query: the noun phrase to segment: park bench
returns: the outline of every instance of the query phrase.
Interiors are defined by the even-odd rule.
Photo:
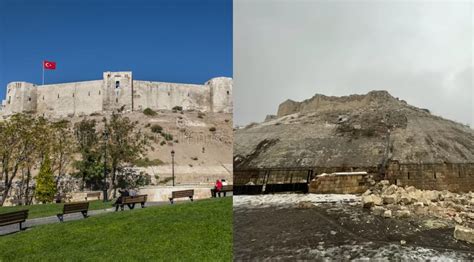
[[[221,193],[224,193],[224,197],[225,197],[227,192],[232,192],[233,190],[233,185],[226,185],[224,186],[223,186],[221,190],[217,192],[216,192],[214,188],[212,190],[211,188],[211,193],[212,197],[217,197],[216,193],[220,196]]]
[[[85,219],[86,218],[89,216],[87,214],[89,206],[89,202],[77,202],[75,203],[65,203],[63,208],[63,212],[59,214],[57,214],[58,219],[62,222],[65,214],[77,213],[81,212]]]
[[[23,222],[25,222],[28,216],[28,210],[19,210],[21,211],[17,211],[6,213],[0,214],[0,226],[2,226],[19,223],[20,230],[23,230],[22,225]]]
[[[86,195],[86,196],[85,200],[87,201],[91,198],[97,198],[97,200],[100,200],[100,197],[101,193],[99,192],[88,192]]]
[[[190,200],[193,201],[194,190],[192,189],[190,190],[172,191],[172,195],[169,199],[171,204],[173,204],[175,198],[180,198],[189,197]]]
[[[123,212],[124,208],[124,205],[128,205],[130,209],[134,209],[136,203],[137,204],[141,204],[141,208],[145,208],[145,204],[147,200],[147,195],[137,195],[135,196],[126,196],[122,198],[122,203],[116,204],[116,205],[120,206],[120,207]],[[118,208],[119,207],[117,207],[116,212]]]

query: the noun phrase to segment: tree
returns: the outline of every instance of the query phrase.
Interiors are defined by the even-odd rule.
[[[116,183],[117,173],[120,167],[127,163],[132,163],[144,153],[148,144],[147,138],[140,131],[135,129],[136,125],[128,117],[124,117],[120,114],[114,112],[108,122],[104,117],[104,128],[108,134],[107,150],[110,161],[112,176],[111,183],[113,191],[113,197],[116,198]]]
[[[56,184],[51,166],[51,161],[47,152],[44,157],[44,160],[41,166],[40,172],[36,178],[36,199],[41,202],[45,203],[52,202],[56,193]]]
[[[82,191],[85,186],[88,179],[97,175],[97,167],[100,163],[101,156],[99,151],[98,144],[99,139],[98,134],[96,130],[96,121],[94,120],[83,119],[83,120],[79,122],[74,125],[74,133],[76,138],[77,144],[77,150],[81,156],[81,159],[75,162],[75,166],[77,170],[76,176],[81,178],[82,181],[81,186]]]
[[[51,128],[51,137],[52,135],[51,144],[51,152],[52,164],[53,172],[57,173],[55,181],[57,190],[60,190],[57,188],[60,179],[65,173],[66,167],[70,164],[75,148],[75,142],[73,137],[69,129],[70,124],[67,120],[63,120],[56,122],[52,123]]]
[[[32,125],[33,119],[31,116],[23,114],[15,114],[8,120],[4,122],[0,122],[0,151],[1,171],[1,175],[0,175],[4,182],[4,186],[1,199],[0,200],[0,206],[3,206],[4,203],[9,194],[12,187],[12,182],[17,175],[19,170],[30,160],[35,148],[34,138]]]

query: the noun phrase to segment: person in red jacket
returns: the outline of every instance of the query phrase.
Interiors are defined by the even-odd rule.
[[[223,186],[221,181],[219,179],[217,180],[216,181],[214,190],[214,194],[218,194],[220,198],[221,194],[222,186]]]

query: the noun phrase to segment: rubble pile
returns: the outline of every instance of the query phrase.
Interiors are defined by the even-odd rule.
[[[366,191],[362,196],[362,204],[364,208],[370,209],[373,214],[389,218],[391,217],[402,218],[413,216],[423,216],[434,217],[451,222],[457,225],[470,228],[474,228],[474,192],[456,194],[448,191],[422,190],[416,188],[412,186],[400,187],[393,184],[391,186],[388,180],[382,180]]]

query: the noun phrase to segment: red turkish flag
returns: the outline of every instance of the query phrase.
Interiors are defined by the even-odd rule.
[[[57,69],[56,68],[56,62],[48,61],[43,61],[43,63],[44,69],[53,70]]]

